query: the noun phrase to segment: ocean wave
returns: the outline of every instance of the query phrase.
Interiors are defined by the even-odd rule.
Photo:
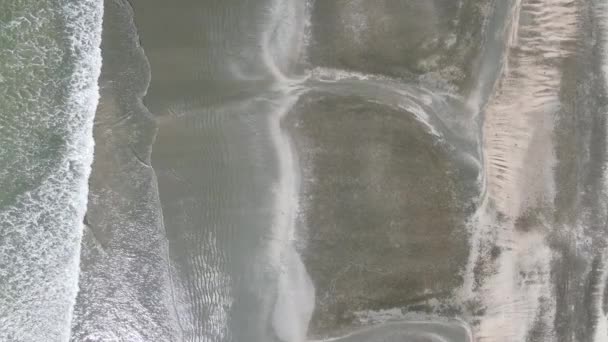
[[[16,160],[14,166],[38,170],[39,177],[30,181],[27,187],[16,187],[12,198],[0,208],[1,233],[0,240],[0,297],[0,340],[63,341],[69,339],[71,315],[77,291],[78,272],[82,223],[86,208],[88,191],[87,181],[93,156],[93,119],[99,96],[97,82],[101,67],[100,49],[103,0],[22,3],[23,8],[9,8],[10,15],[28,11],[33,18],[13,21],[18,26],[14,35],[2,37],[15,40],[13,67],[16,72],[25,71],[38,61],[45,62],[50,58],[61,63],[41,64],[42,73],[31,73],[27,80],[2,78],[9,91],[20,88],[20,96],[6,97],[5,102],[44,104],[39,106],[14,106],[16,110],[3,112],[1,130],[12,128],[20,134],[13,134],[2,152],[3,159]],[[20,48],[20,41],[37,42],[37,50]],[[38,151],[52,162],[42,163],[34,158]],[[17,182],[21,174],[2,174]],[[50,145],[54,147],[50,156],[44,155]],[[21,158],[19,152],[34,151]],[[63,28],[59,35],[51,29]],[[35,140],[29,138],[37,135],[43,138]]]

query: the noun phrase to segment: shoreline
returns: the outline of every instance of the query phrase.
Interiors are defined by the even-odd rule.
[[[81,253],[79,292],[76,301],[71,340],[78,341],[89,338],[115,339],[178,340],[179,331],[172,307],[172,284],[170,270],[164,257],[166,249],[154,172],[150,165],[150,148],[157,128],[142,103],[150,78],[150,71],[142,49],[139,45],[130,6],[126,0],[105,0],[102,48],[103,65],[100,80],[100,98],[94,124],[95,155],[89,180],[90,190]]]

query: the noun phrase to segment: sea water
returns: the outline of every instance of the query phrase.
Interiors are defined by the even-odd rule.
[[[72,308],[77,291],[79,257],[83,218],[87,202],[87,181],[93,154],[92,125],[98,98],[97,80],[101,64],[100,46],[103,2],[99,0],[65,1],[41,0],[3,1],[0,5],[0,341],[64,341],[69,337]]]

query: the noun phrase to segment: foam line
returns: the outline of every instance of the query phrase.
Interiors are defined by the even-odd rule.
[[[52,38],[44,41],[44,45],[36,46],[44,55],[41,60],[52,59],[57,49],[62,49],[61,54],[71,71],[67,78],[49,80],[64,91],[53,94],[66,94],[57,105],[46,98],[45,90],[33,89],[37,97],[29,101],[39,101],[41,105],[52,104],[37,112],[13,113],[18,117],[36,117],[39,122],[34,123],[36,128],[57,130],[63,145],[57,149],[58,156],[48,165],[34,187],[16,195],[15,204],[0,208],[0,279],[0,341],[67,341],[71,333],[71,323],[78,287],[80,247],[88,195],[88,179],[91,169],[94,142],[92,133],[93,121],[99,97],[97,81],[101,70],[101,53],[100,49],[103,6],[103,0],[59,1],[56,8],[48,7],[31,15],[40,26],[32,26],[32,30],[43,29],[53,11],[67,30],[67,41],[61,40],[61,46],[52,46],[57,42]],[[27,160],[28,167],[35,161]],[[23,27],[24,32],[31,27]],[[16,64],[17,69],[24,67]]]
[[[288,70],[295,66],[302,53],[306,39],[305,34],[307,23],[305,2],[288,0],[275,0],[269,11],[269,26],[263,35],[263,47],[262,58],[275,82],[274,87],[278,91],[279,99],[271,102],[276,104],[275,110],[269,117],[271,138],[276,151],[279,168],[279,178],[274,190],[274,219],[272,227],[274,237],[269,250],[270,258],[278,273],[277,296],[272,318],[272,326],[277,337],[284,342],[301,342],[306,341],[308,326],[314,308],[315,294],[312,282],[294,245],[296,238],[295,233],[296,215],[298,210],[299,180],[294,155],[288,135],[281,127],[282,120],[300,97],[296,94],[290,94],[292,88],[306,79],[306,77],[295,78],[288,76]]]
[[[86,211],[88,199],[88,179],[90,175],[93,158],[94,147],[93,128],[94,118],[100,95],[98,83],[102,65],[101,46],[103,12],[103,0],[83,0],[78,2],[68,2],[65,6],[67,27],[75,33],[71,38],[71,52],[78,58],[73,74],[71,94],[69,103],[71,104],[69,111],[77,118],[81,126],[75,129],[79,131],[76,135],[68,158],[75,160],[81,175],[78,180],[77,211],[75,217],[78,229],[78,239],[75,249],[75,257],[72,267],[75,273],[74,288],[67,330],[71,330],[71,322],[76,298],[80,259],[81,240],[83,232],[83,222]]]

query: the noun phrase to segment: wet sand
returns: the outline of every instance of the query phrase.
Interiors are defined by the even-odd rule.
[[[115,337],[189,341],[300,341],[329,339],[337,341],[603,341],[606,315],[606,261],[605,88],[602,76],[604,16],[596,4],[562,0],[545,4],[524,0],[493,2],[336,1],[332,2],[248,1],[132,1],[139,37],[150,65],[151,81],[142,107],[138,100],[146,91],[148,70],[123,2],[107,0],[108,28],[105,33],[103,86],[96,126],[97,147],[84,243],[80,293],[74,328],[76,338]],[[127,319],[130,329],[117,323]],[[103,312],[110,305],[119,309]]]
[[[466,94],[471,89],[474,73],[482,47],[484,24],[488,19],[492,6],[492,1],[456,1],[434,0],[421,2],[413,1],[362,0],[352,1],[315,1],[312,13],[312,38],[309,50],[311,61],[315,66],[329,67],[371,74],[379,74],[410,81],[418,79],[433,83],[440,88],[449,88]]]
[[[259,66],[262,62],[259,38],[265,23],[263,9],[265,2],[210,2],[204,5],[195,1],[182,1],[174,3],[168,8],[160,2],[133,1],[136,22],[152,68],[152,81],[145,103],[158,121],[158,132],[152,153],[152,165],[158,177],[160,197],[169,246],[169,255],[176,274],[178,320],[186,341],[274,341],[275,336],[270,323],[276,299],[277,271],[271,251],[281,238],[273,232],[276,213],[274,199],[278,189],[279,168],[269,122],[281,101],[274,101],[268,89],[270,74]],[[169,27],[159,27],[158,20],[174,23]],[[239,20],[249,16],[252,20]],[[184,58],[193,62],[181,62]]]
[[[378,81],[380,87],[363,85],[361,94],[346,89],[289,96],[272,84],[291,79],[289,67],[298,69],[298,64],[275,60],[272,38],[264,44],[270,3],[210,4],[204,9],[189,0],[170,8],[155,3],[134,1],[135,21],[152,70],[152,79],[145,102],[159,130],[152,148],[151,163],[158,178],[159,197],[168,246],[176,324],[186,340],[291,340],[308,337],[336,336],[365,325],[365,316],[388,309],[399,308],[405,318],[407,314],[456,316],[463,311],[451,300],[460,283],[467,258],[466,217],[471,213],[477,174],[470,162],[459,160],[458,141],[442,141],[424,126],[424,116],[375,101],[394,101],[382,94],[383,80]],[[290,284],[290,292],[304,283],[292,283],[299,260],[283,264],[294,252],[288,247],[295,238],[294,248],[302,257],[305,269],[297,272],[309,272],[316,295],[311,304],[316,306],[309,329],[303,316],[304,331],[298,333],[297,308],[307,304],[300,298],[291,303],[281,303],[281,284]],[[297,222],[290,223],[284,201],[290,201],[289,184],[296,186],[298,201]],[[293,144],[294,155],[289,158],[277,145]],[[282,135],[275,127],[290,134],[287,141],[273,138]],[[443,137],[453,136],[453,125],[447,124]],[[288,115],[279,127],[274,115]],[[176,25],[160,28],[158,18]],[[251,21],[234,21],[249,12]],[[297,179],[284,178],[291,173],[297,174]],[[371,71],[360,65],[361,72]]]
[[[283,177],[293,171],[277,160],[272,118],[284,105],[289,114],[287,120],[306,120],[310,125],[293,134],[304,139],[317,139],[321,150],[338,141],[324,141],[323,136],[332,133],[346,144],[367,125],[377,121],[378,131],[370,132],[369,137],[380,140],[334,161],[334,169],[315,177],[334,179],[342,172],[353,172],[343,180],[353,179],[352,188],[343,188],[338,180],[321,184],[330,196],[299,179],[298,184],[317,196],[320,208],[334,202],[335,217],[330,217],[317,228],[329,235],[310,240],[301,233],[312,233],[312,229],[296,226],[296,249],[305,255],[303,260],[317,290],[316,305],[334,293],[328,292],[328,275],[346,267],[334,250],[314,245],[323,238],[353,234],[352,241],[341,248],[355,248],[366,239],[376,242],[358,257],[376,271],[365,273],[357,267],[348,270],[346,279],[356,285],[349,291],[341,283],[337,290],[342,300],[328,302],[315,310],[310,336],[334,335],[355,323],[347,320],[355,311],[386,308],[446,298],[459,283],[458,271],[466,261],[466,248],[464,227],[465,213],[466,201],[453,200],[462,195],[449,173],[457,173],[450,161],[442,161],[448,155],[447,147],[435,146],[431,137],[402,137],[408,141],[397,140],[401,133],[420,128],[414,120],[397,118],[408,115],[363,102],[361,112],[349,126],[339,127],[350,116],[349,97],[331,119],[336,120],[332,129],[317,131],[333,121],[321,122],[321,115],[307,117],[308,108],[288,105],[290,98],[275,92],[271,79],[284,72],[280,61],[270,65],[256,39],[263,36],[269,3],[252,7],[244,3],[210,5],[205,11],[190,1],[171,8],[134,1],[135,15],[144,48],[152,66],[152,81],[145,103],[158,120],[159,129],[152,153],[152,164],[158,176],[159,188],[170,253],[180,283],[178,315],[187,340],[195,340],[208,333],[219,339],[253,340],[291,335],[276,324],[275,286],[281,286],[272,262],[293,252],[281,251],[289,238],[288,227],[273,217],[284,209],[274,207],[273,199],[284,191]],[[301,141],[294,141],[298,171],[331,162],[328,154],[308,155]],[[408,172],[417,177],[435,166],[438,170],[417,188],[398,173]],[[390,162],[403,145],[412,142],[421,146],[400,161]],[[248,49],[245,60],[218,60],[218,54]],[[367,110],[371,116],[377,109],[394,120],[383,124],[379,119],[360,120]],[[345,196],[361,194],[352,204],[342,203],[330,194],[342,190]],[[162,30],[157,24],[159,18],[171,19],[181,17],[180,23]],[[384,255],[391,236],[402,242],[403,248],[395,247],[392,253]],[[382,160],[387,161],[386,174],[377,173],[375,169],[364,170]],[[252,20],[238,23],[231,19],[248,11]],[[388,208],[370,206],[367,202],[394,201]],[[382,139],[390,124],[397,124],[387,142]],[[425,234],[424,225],[431,223],[438,235]],[[384,282],[389,283],[374,295],[368,289]],[[298,212],[314,217],[318,213],[301,206]],[[299,305],[294,303],[280,311],[287,315]],[[175,63],[184,58],[191,60],[199,58],[203,63]],[[423,189],[427,185],[437,189],[426,198]],[[227,27],[221,42],[216,29],[223,26]],[[364,232],[369,225],[376,225],[378,234]],[[431,309],[427,310],[438,313],[451,311],[449,307]],[[412,171],[406,163],[422,157]],[[295,318],[282,321],[297,330]],[[249,69],[248,79],[233,70]],[[404,237],[408,233],[419,236],[416,243]],[[252,31],[250,36],[242,36],[239,26]],[[246,316],[261,311],[258,322]],[[349,224],[356,221],[360,229],[349,231]],[[405,188],[397,192],[382,192],[396,186]],[[347,217],[358,211],[365,220]],[[346,319],[335,310],[345,306]],[[430,255],[437,250],[444,250],[444,257]],[[416,258],[420,260],[403,263],[400,258]],[[429,212],[442,211],[439,217],[431,218]],[[214,331],[214,326],[231,328],[225,331]],[[213,28],[202,32],[195,24]],[[426,157],[426,148],[438,155]],[[356,161],[362,155],[374,160]],[[299,198],[306,198],[311,194],[299,192]],[[428,259],[418,255],[427,250]],[[414,221],[405,228],[404,220]],[[396,275],[408,269],[407,276]],[[311,205],[306,201],[300,200],[300,205]],[[344,149],[341,144],[332,151]],[[371,178],[356,181],[364,175]],[[386,276],[378,278],[383,269]],[[316,221],[305,226],[316,226]]]
[[[106,0],[105,7],[102,42],[103,65],[100,80],[100,99],[94,125],[95,155],[92,174],[89,181],[90,193],[82,244],[79,289],[72,325],[72,341],[126,340],[133,341],[178,341],[181,333],[176,325],[171,278],[167,256],[167,246],[158,196],[155,174],[150,165],[150,149],[156,130],[155,124],[146,108],[141,103],[149,81],[149,66],[138,43],[138,37],[132,19],[132,12],[128,2],[121,0]]]

